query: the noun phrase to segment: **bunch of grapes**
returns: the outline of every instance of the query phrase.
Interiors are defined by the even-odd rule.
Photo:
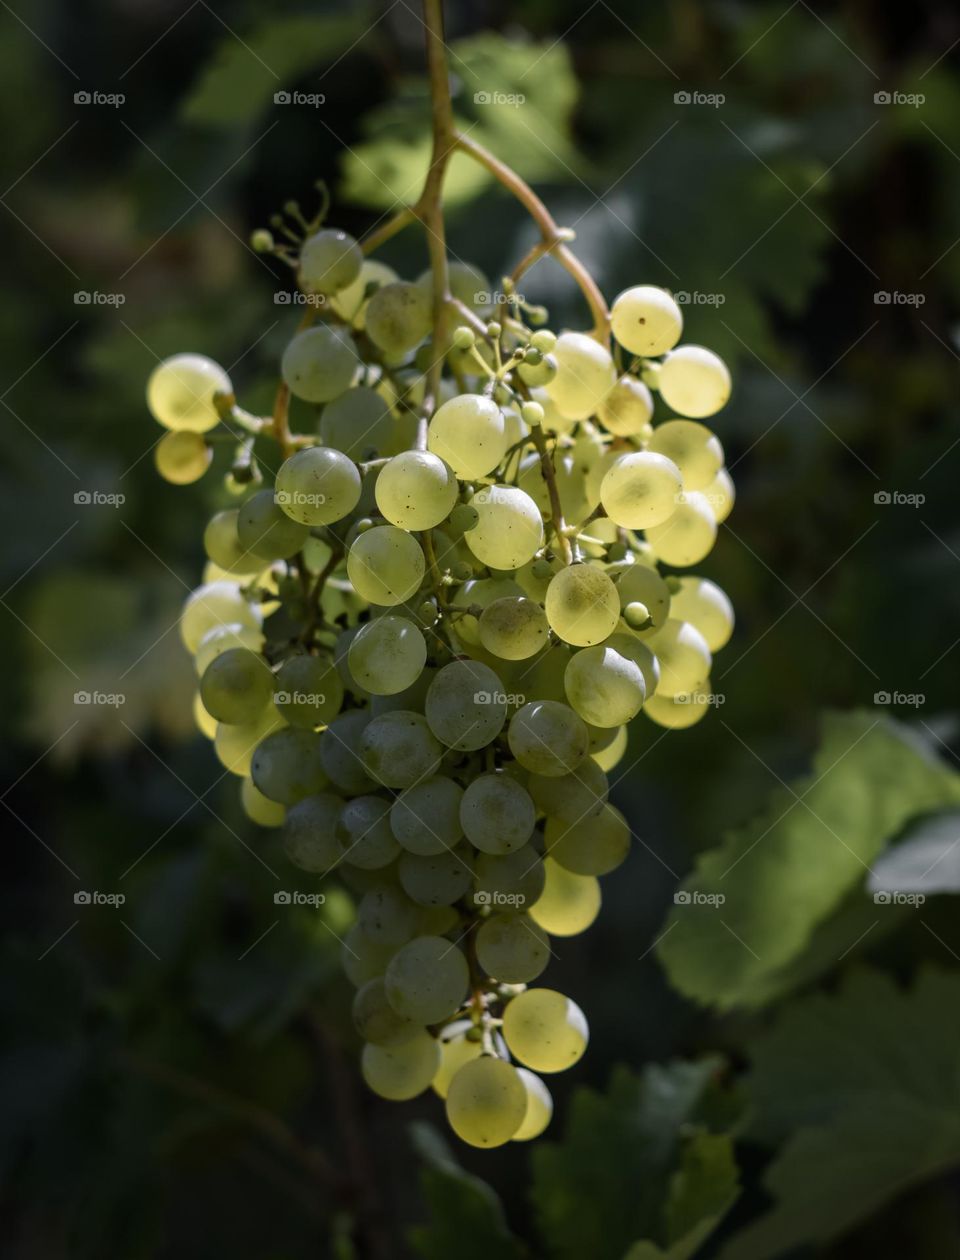
[[[725,363],[707,348],[681,344],[682,312],[667,290],[645,285],[628,288],[612,303],[607,330],[553,332],[507,277],[495,298],[479,269],[458,262],[409,282],[368,257],[349,234],[300,220],[302,232],[255,233],[254,244],[294,265],[308,311],[283,353],[274,415],[259,418],[240,408],[225,370],[201,355],[176,355],[155,368],[146,391],[151,414],[169,430],[155,450],[160,473],[175,484],[199,479],[211,462],[211,437],[240,433],[227,488],[236,501],[213,516],[203,536],[208,570],[182,610],[181,632],[200,676],[195,718],[225,768],[239,777],[243,807],[255,824],[282,828],[285,853],[298,869],[322,880],[335,872],[357,899],[356,921],[342,945],[367,1084],[382,1097],[405,1101],[434,1088],[458,1137],[483,1149],[537,1137],[550,1121],[552,1102],[541,1075],[568,1069],[583,1056],[589,1035],[583,1011],[560,991],[532,986],[551,960],[550,938],[582,933],[599,913],[600,883],[628,856],[631,829],[608,797],[608,775],[626,753],[628,723],[641,712],[660,727],[689,727],[708,711],[712,655],[732,634],[732,606],[717,585],[697,575],[664,576],[660,565],[688,571],[705,559],[734,500],[720,441],[701,421],[723,408],[732,387]]]

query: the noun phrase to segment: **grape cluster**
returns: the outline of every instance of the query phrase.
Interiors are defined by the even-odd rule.
[[[283,829],[284,850],[296,868],[321,879],[336,871],[357,899],[356,921],[343,942],[343,968],[356,990],[353,1009],[368,1086],[386,1099],[407,1100],[433,1087],[458,1137],[484,1149],[538,1136],[550,1121],[552,1102],[541,1076],[571,1067],[585,1052],[589,1030],[581,1008],[555,989],[530,987],[551,960],[550,939],[584,932],[601,908],[600,881],[628,856],[631,829],[608,797],[608,775],[627,750],[627,725],[640,711],[661,727],[689,727],[708,711],[712,655],[732,634],[733,609],[720,587],[699,575],[663,575],[660,565],[689,570],[707,556],[734,497],[719,439],[701,422],[725,405],[732,385],[723,360],[699,345],[680,345],[682,312],[668,291],[648,285],[627,288],[611,305],[609,337],[546,328],[547,313],[520,300],[508,280],[494,309],[488,280],[472,265],[451,264],[439,311],[433,273],[409,282],[364,254],[350,235],[313,223],[292,250],[261,231],[253,241],[296,267],[300,289],[315,299],[283,353],[275,413],[262,419],[240,409],[224,369],[199,354],[176,355],[157,366],[146,390],[150,411],[168,431],[155,450],[159,472],[178,485],[199,479],[211,462],[211,430],[242,431],[226,491],[236,500],[212,516],[204,535],[208,569],[182,611],[181,634],[199,673],[195,720],[226,769],[239,777],[243,807],[254,823]],[[273,487],[262,479],[273,457]],[[665,415],[653,423],[657,394]]]

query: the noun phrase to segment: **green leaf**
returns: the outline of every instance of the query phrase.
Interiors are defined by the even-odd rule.
[[[681,1062],[648,1068],[640,1078],[623,1068],[615,1070],[605,1096],[583,1089],[575,1093],[563,1142],[539,1145],[533,1150],[533,1204],[550,1254],[560,1260],[578,1260],[587,1254],[599,1260],[653,1260],[664,1255],[677,1260],[692,1253],[737,1196],[737,1181],[730,1136],[709,1133],[705,1114],[716,1110],[711,1094],[718,1063],[714,1060],[693,1064]]]
[[[802,956],[819,924],[828,919],[855,887],[861,886],[875,858],[912,817],[960,801],[960,776],[933,759],[904,728],[864,712],[827,715],[812,775],[774,794],[765,813],[748,827],[728,835],[720,846],[703,854],[682,887],[692,900],[674,907],[658,949],[672,983],[686,995],[722,1008],[756,1005],[779,994],[777,976]]]
[[[901,842],[881,856],[874,864],[866,886],[872,892],[937,894],[960,892],[960,809],[938,813],[918,820],[906,833]]]

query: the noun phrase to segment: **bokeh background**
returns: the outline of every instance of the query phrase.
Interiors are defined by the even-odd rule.
[[[613,794],[638,837],[630,861],[604,883],[604,913],[588,935],[563,945],[545,977],[588,1010],[593,1043],[579,1067],[557,1083],[552,1158],[518,1148],[454,1158],[499,1194],[509,1220],[418,1124],[439,1122],[435,1098],[393,1108],[364,1092],[337,954],[350,903],[332,893],[323,913],[278,911],[272,893],[291,882],[275,834],[254,829],[189,712],[195,680],[174,626],[181,601],[200,578],[204,520],[227,500],[221,473],[181,490],[156,477],[143,381],[159,358],[182,349],[207,353],[226,365],[251,411],[267,405],[282,346],[298,316],[274,297],[292,284],[245,243],[291,196],[313,205],[317,177],[331,186],[335,223],[359,235],[418,189],[427,147],[421,20],[407,1],[259,5],[236,0],[11,0],[0,15],[4,286],[0,304],[2,538],[4,908],[3,1209],[7,1254],[22,1260],[85,1256],[271,1258],[434,1255],[626,1256],[625,1240],[655,1240],[629,1256],[959,1256],[960,1095],[955,1072],[959,937],[953,900],[956,786],[960,575],[957,291],[960,287],[960,14],[948,3],[572,3],[549,0],[449,5],[448,34],[457,117],[537,186],[610,297],[629,282],[652,281],[686,295],[688,338],[717,348],[735,371],[735,396],[717,421],[739,502],[704,570],[731,594],[739,624],[713,675],[723,703],[692,731],[666,734],[640,718]],[[692,1116],[635,1097],[605,1112],[577,1089],[607,1090],[612,1070],[707,1056],[722,1097],[704,1123],[736,1151],[740,1197],[707,1240],[676,1251],[667,1206]],[[536,239],[522,209],[459,158],[451,168],[450,247],[496,280]],[[921,817],[940,884],[922,907],[875,904],[866,868]],[[738,864],[725,923],[673,906],[678,882],[723,842],[769,859]],[[565,274],[544,261],[526,279],[527,296],[550,307],[552,326],[582,326],[586,316]],[[735,1195],[704,1158],[699,1217],[719,1216]],[[408,276],[426,267],[424,242],[409,230],[382,255]],[[83,890],[125,897],[121,905],[77,905]],[[83,692],[123,697],[115,705],[77,702]],[[755,1234],[776,1201],[779,1225]]]

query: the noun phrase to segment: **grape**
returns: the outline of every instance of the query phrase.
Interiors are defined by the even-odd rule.
[[[340,452],[322,447],[312,447],[297,452],[288,458],[279,469],[276,479],[275,500],[284,513],[293,520],[305,525],[329,524],[338,521],[353,511],[360,499],[361,479],[355,464]]]
[[[713,547],[717,531],[716,522],[705,496],[697,491],[681,494],[676,510],[667,521],[646,530],[646,538],[654,547],[659,557],[666,563],[679,567],[687,567],[703,560]]]
[[[559,337],[552,353],[557,365],[557,375],[545,387],[561,416],[573,420],[583,420],[595,413],[616,382],[616,371],[611,356],[606,348],[589,336],[574,332],[565,332]]]
[[[325,446],[336,448],[354,461],[384,453],[391,444],[396,425],[390,406],[378,392],[368,387],[358,387],[347,390],[324,406],[320,424],[320,435]]]
[[[478,854],[475,864],[475,904],[502,908],[530,906],[539,898],[545,885],[545,873],[542,860],[531,843],[519,849],[503,855]]]
[[[353,865],[365,870],[379,870],[389,865],[399,854],[400,848],[391,830],[389,820],[390,802],[380,797],[369,795],[354,797],[343,805],[336,826],[337,837],[341,845],[344,859]]]
[[[435,855],[454,847],[462,836],[459,813],[463,789],[451,779],[437,775],[417,784],[403,792],[392,804],[390,816],[392,830],[400,845],[410,853],[425,856]]]
[[[544,859],[545,887],[539,899],[530,909],[531,916],[549,935],[565,937],[582,933],[593,923],[599,913],[601,902],[600,886],[596,878],[571,873],[548,856]]]
[[[365,326],[368,336],[382,351],[392,356],[406,355],[430,334],[432,323],[432,297],[416,284],[401,281],[383,285],[373,294],[366,308]]]
[[[732,479],[726,468],[721,468],[710,483],[703,490],[703,495],[709,504],[718,524],[723,523],[731,513],[735,502],[735,487]]]
[[[592,758],[588,758],[570,774],[557,777],[530,775],[528,785],[530,793],[539,810],[549,817],[555,817],[567,822],[574,822],[584,818],[592,818],[601,812],[606,801],[609,789],[605,774]]]
[[[533,701],[522,706],[511,720],[508,730],[508,741],[511,752],[524,768],[539,774],[558,777],[575,769],[587,757],[589,740],[587,729],[581,718],[567,705],[553,701]]]
[[[398,947],[404,944],[414,935],[417,924],[417,907],[400,889],[388,884],[379,884],[368,890],[362,897],[357,910],[357,922],[363,931],[371,940],[380,944]]]
[[[506,450],[505,424],[503,414],[493,400],[478,394],[461,394],[442,404],[434,414],[428,430],[428,449],[447,463],[460,478],[469,479],[485,476],[501,462]]]
[[[457,1011],[466,994],[469,982],[469,969],[464,955],[454,944],[442,937],[422,936],[412,940],[401,948],[388,965],[385,977],[386,994],[392,1008],[405,1019],[424,1025],[436,1024],[445,1021]]]
[[[550,1093],[543,1081],[533,1073],[524,1068],[517,1068],[517,1073],[527,1093],[527,1109],[523,1123],[513,1136],[512,1141],[529,1141],[541,1135],[549,1124],[553,1113],[553,1103]]]
[[[432,1083],[432,1088],[441,1099],[446,1098],[451,1080],[460,1067],[470,1061],[479,1057],[483,1052],[482,1041],[469,1039],[464,1035],[457,1035],[441,1041],[441,1060],[439,1069]]]
[[[446,1101],[446,1115],[452,1129],[465,1142],[472,1146],[489,1149],[505,1144],[521,1126],[527,1110],[527,1094],[515,1068],[501,1059],[485,1055],[463,1064],[450,1081]]]
[[[268,705],[254,722],[246,724],[218,724],[214,740],[214,750],[219,760],[229,772],[242,776],[250,775],[254,751],[262,740],[269,734],[284,727],[283,719]]]
[[[455,849],[428,856],[406,853],[402,855],[398,864],[398,874],[401,885],[409,897],[420,906],[449,906],[460,899],[470,887],[473,875],[470,863],[471,850],[462,845]]]
[[[243,778],[241,785],[241,803],[244,811],[248,818],[259,826],[273,828],[281,826],[284,822],[286,814],[285,807],[268,799],[260,792],[249,778]]]
[[[199,691],[194,694],[193,709],[193,715],[196,726],[202,735],[208,739],[214,739],[217,729],[216,720],[204,709]]]
[[[472,781],[464,792],[460,808],[460,821],[464,834],[477,849],[490,854],[503,854],[520,848],[530,839],[536,820],[536,811],[529,793],[512,777],[501,772],[483,774]]]
[[[167,429],[179,431],[184,430],[200,433],[210,430],[219,423],[220,417],[214,402],[215,393],[232,394],[233,388],[229,377],[222,367],[205,356],[197,354],[178,354],[162,361],[151,373],[147,386],[147,405],[154,418]]]
[[[618,867],[627,857],[630,847],[630,829],[622,813],[607,802],[597,817],[566,822],[556,817],[548,818],[545,830],[546,853],[565,870],[581,876],[598,876],[607,874]]]
[[[723,465],[724,455],[720,441],[709,429],[695,421],[685,420],[672,420],[655,427],[648,443],[648,451],[658,453],[671,461],[679,469],[684,488],[689,491],[702,490],[711,483]]]
[[[479,315],[487,315],[492,307],[491,283],[479,268],[469,263],[455,260],[448,263],[448,287],[452,296]],[[432,294],[432,271],[428,269],[419,276],[416,283]]]
[[[328,295],[341,291],[354,282],[360,274],[363,256],[355,239],[345,232],[334,229],[323,229],[306,238],[301,246],[299,259],[298,278],[300,286],[305,292]]]
[[[425,712],[431,731],[444,744],[461,752],[483,748],[495,739],[505,723],[507,704],[501,681],[491,668],[479,662],[457,659],[439,670],[428,691]]]
[[[406,1101],[424,1092],[429,1086],[439,1067],[440,1051],[438,1041],[419,1029],[416,1036],[399,1046],[381,1047],[369,1043],[364,1046],[361,1056],[361,1070],[365,1081],[371,1090],[382,1097],[394,1101]]]
[[[370,979],[357,990],[352,1005],[352,1018],[358,1034],[366,1041],[382,1047],[393,1047],[402,1045],[422,1031],[417,1022],[398,1013],[388,999],[384,976],[378,976]]]
[[[259,629],[245,626],[238,622],[226,625],[216,625],[206,632],[200,642],[194,660],[194,664],[198,675],[202,675],[210,663],[219,655],[232,648],[247,648],[259,654],[264,642],[264,636]]]
[[[283,380],[293,395],[308,402],[317,403],[327,402],[341,394],[350,387],[359,366],[356,350],[349,334],[339,327],[326,325],[299,331],[288,344],[282,356],[281,369]]]
[[[596,727],[616,727],[628,722],[639,712],[647,693],[644,676],[636,662],[610,644],[606,644],[580,650],[571,657],[565,671],[564,682],[566,697],[570,705],[585,722]]]
[[[487,651],[505,660],[523,660],[535,655],[548,643],[549,627],[545,613],[538,603],[523,597],[507,597],[495,600],[486,606],[478,621],[480,643]]]
[[[654,409],[652,396],[647,386],[633,375],[623,375],[598,406],[598,417],[609,432],[621,436],[641,434],[649,423]]]
[[[356,750],[363,732],[370,720],[370,715],[367,711],[354,709],[339,715],[328,726],[321,738],[321,759],[325,772],[334,786],[347,795],[357,795],[373,790],[376,785],[367,773]]]
[[[585,472],[578,464],[571,450],[555,453],[552,461],[556,485],[565,523],[577,523],[585,519],[597,504],[591,505],[587,494]],[[545,518],[552,518],[552,504],[548,487],[543,475],[542,461],[539,455],[531,454],[521,461],[518,480],[519,487],[531,497]]]
[[[348,931],[343,939],[340,953],[342,967],[348,979],[355,987],[359,987],[368,981],[384,974],[387,966],[396,949],[394,945],[386,945],[375,942],[363,931],[359,924],[354,924]]]
[[[214,514],[204,532],[203,540],[206,553],[221,570],[232,575],[251,576],[264,567],[264,560],[244,550],[239,539],[237,526],[239,509],[227,509]]]
[[[709,648],[702,634],[691,624],[670,618],[649,642],[650,649],[656,654],[660,668],[660,681],[657,690],[660,695],[671,697],[699,689],[709,677],[712,659]]]
[[[549,961],[550,949],[546,933],[524,913],[498,913],[483,922],[478,932],[476,942],[477,960],[487,974],[504,983],[527,983],[537,978],[545,969]]]
[[[256,629],[260,628],[263,618],[261,610],[250,603],[235,583],[228,581],[216,581],[205,584],[193,591],[184,604],[180,622],[180,631],[183,642],[192,655],[196,652],[203,636],[213,627],[236,623]]]
[[[728,643],[734,628],[734,609],[729,599],[719,586],[709,580],[697,577],[683,577],[678,580],[678,587],[672,595],[670,607],[671,618],[690,623],[700,632],[711,652],[719,651]]]
[[[323,875],[337,865],[343,854],[335,833],[336,824],[343,803],[341,798],[329,792],[319,792],[300,799],[287,810],[283,833],[284,851],[291,862],[299,868],[312,874]]]
[[[616,584],[621,608],[626,609],[631,603],[641,603],[646,610],[651,623],[650,627],[638,627],[638,633],[647,633],[661,626],[668,617],[670,606],[670,591],[666,583],[656,569],[638,563],[630,566],[620,573]]]
[[[269,734],[257,747],[251,760],[251,776],[258,789],[270,799],[286,805],[291,805],[302,799],[319,791],[328,784],[320,756],[320,737],[310,732],[289,727]]]
[[[350,645],[348,656],[350,671],[357,683],[367,691],[377,695],[392,695],[411,687],[423,670],[426,659],[426,643],[420,630],[406,618],[391,615],[378,618],[361,626]]]
[[[466,581],[459,589],[452,602],[455,607],[466,607],[473,604],[485,607],[500,598],[515,598],[523,595],[522,588],[515,582],[507,578],[483,578]],[[456,632],[458,639],[465,643],[475,645],[480,643],[479,620],[470,614],[456,617]]]
[[[466,531],[464,537],[473,554],[484,564],[492,568],[507,570],[515,569],[530,561],[543,544],[543,528],[540,513],[534,500],[521,489],[509,486],[492,486],[479,491],[470,499],[470,504],[478,510],[479,518],[475,527]]]
[[[428,530],[440,524],[450,513],[457,501],[459,493],[458,481],[451,468],[439,457],[429,452],[410,450],[395,456],[380,472],[376,485],[376,501],[381,512],[391,524],[412,531]]]
[[[586,1018],[576,1003],[555,990],[536,988],[520,994],[509,1002],[504,1013],[503,1034],[509,1049],[515,1057],[534,1071],[549,1073],[562,1071],[573,1066],[583,1056],[589,1036]]]
[[[212,460],[212,449],[198,433],[188,430],[179,430],[166,433],[154,448],[154,463],[161,477],[172,484],[183,485],[195,482],[205,473]]]
[[[724,406],[729,398],[732,386],[729,371],[721,358],[711,351],[696,345],[685,345],[669,353],[661,366],[658,376],[658,388],[666,404],[681,416],[703,418],[714,414]]]
[[[370,298],[366,296],[368,287],[374,291],[382,285],[395,282],[398,278],[394,269],[376,259],[364,259],[357,278],[329,298],[329,307],[357,329],[363,329],[365,325],[366,308]]]
[[[633,354],[646,357],[659,357],[676,345],[682,333],[683,321],[681,310],[671,295],[664,289],[649,285],[638,285],[624,290],[615,300],[611,308],[611,329],[615,338],[622,346]]]
[[[683,729],[691,727],[706,716],[711,692],[709,679],[702,686],[693,692],[682,693],[675,697],[657,694],[646,700],[643,711],[656,724],[669,729]]]
[[[610,578],[600,569],[590,564],[576,564],[560,570],[550,582],[545,601],[545,611],[552,630],[562,639],[577,646],[587,646],[602,642],[614,630],[619,619],[620,605],[616,589]]]
[[[289,558],[302,548],[310,535],[307,526],[287,515],[275,501],[274,492],[265,488],[251,497],[237,510],[236,529],[240,547],[265,561]]]
[[[378,783],[391,788],[406,788],[437,773],[442,755],[441,745],[434,736],[423,714],[401,710],[376,716],[364,728],[359,744],[359,754],[366,772]]]
[[[571,649],[565,644],[556,644],[542,653],[533,664],[527,667],[523,676],[523,683],[528,692],[542,700],[552,700],[566,705],[567,699],[564,684],[565,670],[572,656]]]
[[[619,728],[611,728],[602,733],[612,737],[608,743],[599,748],[591,749],[591,756],[604,772],[608,772],[619,764],[627,750],[628,744],[628,728],[624,726]]]
[[[289,657],[276,674],[274,700],[275,706],[291,725],[310,730],[330,724],[340,711],[344,698],[343,687],[337,672],[329,659],[304,655]]]
[[[205,670],[200,682],[200,694],[205,709],[220,722],[231,724],[243,724],[255,721],[272,696],[273,688],[273,676],[263,657],[246,647],[231,648],[214,658]]]
[[[601,502],[608,516],[618,525],[631,529],[644,529],[664,522],[671,516],[677,505],[677,497],[683,487],[681,473],[676,464],[664,455],[647,451],[624,454],[611,464],[603,477],[600,489]]]
[[[350,548],[347,559],[347,571],[349,579],[358,595],[372,604],[392,606],[408,600],[419,588],[424,578],[425,566],[424,555],[416,539],[410,534],[392,525],[370,528],[357,537]]]

